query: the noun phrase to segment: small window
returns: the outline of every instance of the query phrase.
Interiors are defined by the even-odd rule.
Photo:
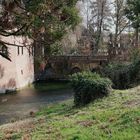
[[[17,53],[19,56],[21,51],[22,56],[24,52],[24,48],[23,47],[19,47],[18,45],[17,49]]]
[[[22,56],[24,52],[24,48],[22,46]]]
[[[2,43],[0,43],[0,52],[5,55],[8,56],[8,50],[7,46]]]
[[[29,56],[31,56],[32,52],[32,48],[30,46],[29,48]]]
[[[34,54],[34,47],[32,45],[32,57]]]
[[[5,46],[3,46],[2,49],[2,53],[7,54],[8,54],[8,48]]]
[[[20,47],[18,45],[17,49],[17,53],[19,56],[20,52]]]

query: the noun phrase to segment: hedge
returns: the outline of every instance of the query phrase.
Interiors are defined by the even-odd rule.
[[[71,84],[74,90],[74,102],[76,106],[83,105],[87,104],[94,100],[108,95],[110,91],[112,83],[108,78],[103,78],[98,74],[90,72],[80,72],[82,73],[77,73],[72,75],[71,78]]]

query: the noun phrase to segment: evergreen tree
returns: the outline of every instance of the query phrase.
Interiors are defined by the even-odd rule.
[[[76,4],[78,0],[3,0],[2,5],[2,7],[0,13],[0,35],[3,36],[8,36],[15,35],[13,36],[23,35],[27,36],[31,38],[35,41],[37,41],[37,38],[41,38],[43,43],[47,47],[54,43],[58,40],[60,40],[67,31],[69,29],[71,29],[75,27],[79,22],[78,10],[76,8]],[[0,40],[1,43],[5,44],[6,43],[1,41],[3,40]],[[16,27],[16,30],[12,30],[15,29]]]
[[[138,47],[139,43],[138,45],[139,41],[139,36],[140,22],[140,0],[127,0],[126,5],[125,12],[127,17],[132,23],[133,28],[136,30],[136,39],[135,46]]]

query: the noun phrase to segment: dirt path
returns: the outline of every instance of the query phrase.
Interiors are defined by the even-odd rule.
[[[11,122],[15,122],[14,121],[23,119],[29,117],[31,112],[35,112],[39,110],[40,108],[49,104],[52,103],[63,101],[67,99],[68,99],[72,98],[73,92],[70,90],[63,90],[55,91],[41,92],[41,93],[36,91],[32,89],[26,89],[16,94],[6,95],[0,96],[0,125]]]

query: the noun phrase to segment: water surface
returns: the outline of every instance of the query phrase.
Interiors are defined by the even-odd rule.
[[[41,107],[45,106],[51,103],[54,103],[66,100],[72,98],[73,94],[72,90],[70,89],[57,89],[45,90],[41,91],[41,89],[37,90],[39,89],[27,88],[29,89],[25,89],[16,93],[9,94],[5,95],[0,95],[0,125],[3,124],[8,123],[12,121],[23,119],[30,116],[30,112],[34,112],[38,111]]]

